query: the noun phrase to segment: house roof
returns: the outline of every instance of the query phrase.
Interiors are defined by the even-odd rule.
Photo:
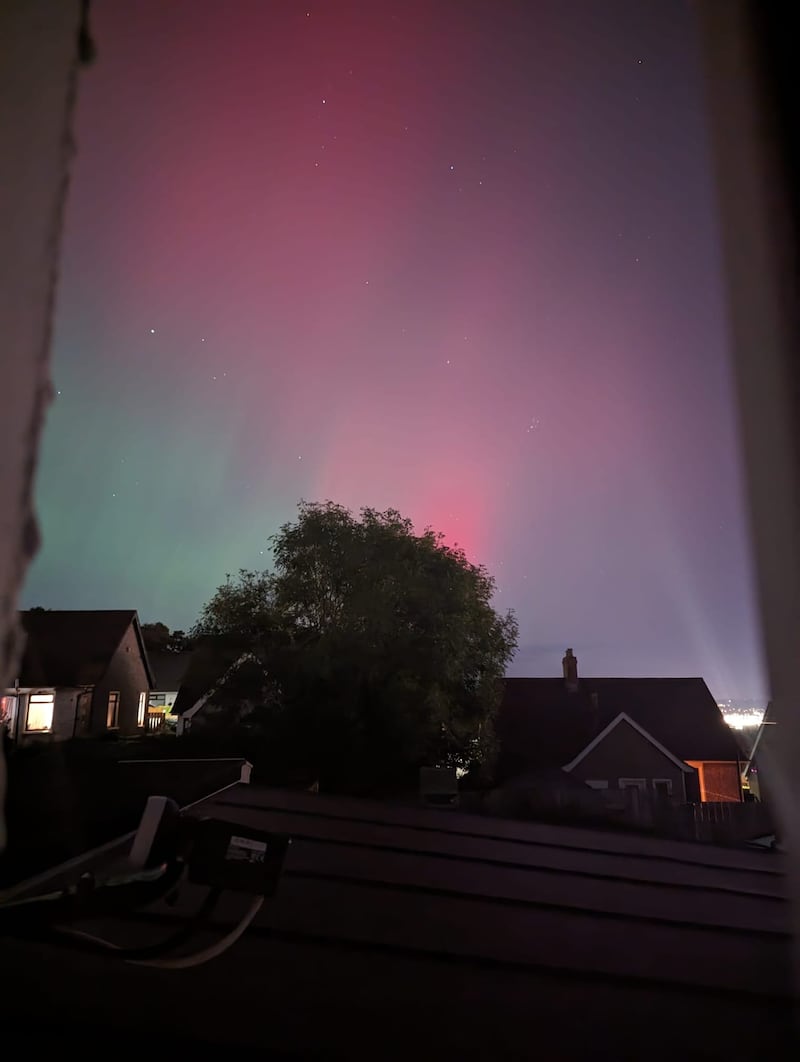
[[[498,778],[507,778],[527,770],[565,765],[571,761],[606,727],[623,712],[680,760],[736,760],[740,755],[736,741],[702,678],[581,678],[576,692],[569,692],[562,678],[507,678],[504,682],[503,698],[497,715],[496,728],[501,745],[498,763]]]
[[[600,745],[611,732],[620,726],[629,726],[654,747],[675,766],[685,772],[690,773],[692,769],[687,763],[678,759],[664,746],[626,713],[621,712],[588,743],[574,759],[563,767],[563,771],[571,771],[583,761],[596,747]]]
[[[173,709],[174,714],[181,715],[193,708],[202,697],[211,695],[222,682],[233,665],[247,656],[246,650],[231,644],[219,642],[210,642],[196,648],[191,654]]]
[[[188,650],[177,652],[158,650],[150,650],[148,655],[154,678],[153,688],[158,691],[178,691],[185,677],[192,658],[192,652]]]
[[[20,613],[20,617],[27,639],[18,681],[24,686],[57,686],[76,687],[96,684],[101,680],[115,652],[131,624],[134,628],[149,682],[152,687],[153,677],[135,610],[57,611],[39,609]]]

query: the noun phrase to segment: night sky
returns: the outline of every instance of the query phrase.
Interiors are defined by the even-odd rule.
[[[497,576],[499,607],[517,610],[522,636],[511,674],[558,674],[564,647],[574,646],[583,675],[703,675],[718,698],[764,698],[742,498],[716,223],[697,45],[689,5],[681,0],[436,0],[309,3],[226,0],[96,0],[91,9],[99,59],[83,76],[54,344],[55,399],[47,426],[37,491],[45,544],[29,578],[23,603],[58,608],[138,608],[141,618],[186,628],[227,572],[269,565],[268,536],[294,514],[299,498],[398,509],[420,528],[431,524]]]

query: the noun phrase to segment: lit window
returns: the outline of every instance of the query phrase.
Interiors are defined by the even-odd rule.
[[[137,725],[141,727],[145,726],[147,706],[147,696],[146,692],[141,692],[139,696],[137,719]]]
[[[4,726],[8,728],[9,732],[13,733],[17,707],[17,697],[13,695],[0,696],[0,726]]]
[[[118,691],[109,693],[107,713],[107,728],[111,729],[119,727],[119,701],[120,695]]]
[[[46,732],[52,729],[54,706],[54,694],[31,694],[28,699],[28,704],[25,729],[29,732]]]

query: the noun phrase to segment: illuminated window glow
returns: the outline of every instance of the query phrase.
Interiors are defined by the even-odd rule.
[[[0,726],[4,726],[8,728],[9,732],[13,732],[16,717],[17,703],[17,697],[13,695],[0,696]]]
[[[137,719],[137,725],[141,727],[145,726],[147,706],[147,696],[146,692],[141,692],[139,696]]]
[[[107,729],[113,729],[119,727],[119,703],[120,695],[118,691],[109,693],[107,712]]]
[[[31,694],[28,699],[28,703],[25,728],[27,732],[46,732],[51,731],[54,711],[54,694]]]

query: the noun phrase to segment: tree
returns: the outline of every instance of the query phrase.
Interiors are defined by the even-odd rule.
[[[429,529],[417,536],[410,521],[393,510],[362,509],[359,518],[340,505],[301,503],[297,520],[283,526],[273,538],[274,573],[240,572],[237,580],[228,579],[208,603],[193,633],[238,638],[241,644],[259,652],[280,685],[284,715],[320,769],[338,764],[343,769],[386,777],[427,763],[468,767],[489,761],[494,748],[493,720],[500,695],[500,681],[517,645],[517,623],[512,613],[497,614],[491,604],[495,583],[484,567],[471,564],[461,549],[447,546],[442,536]]]
[[[191,648],[191,639],[181,630],[170,631],[166,624],[159,622],[145,623],[141,625],[142,637],[147,651],[178,652]]]

